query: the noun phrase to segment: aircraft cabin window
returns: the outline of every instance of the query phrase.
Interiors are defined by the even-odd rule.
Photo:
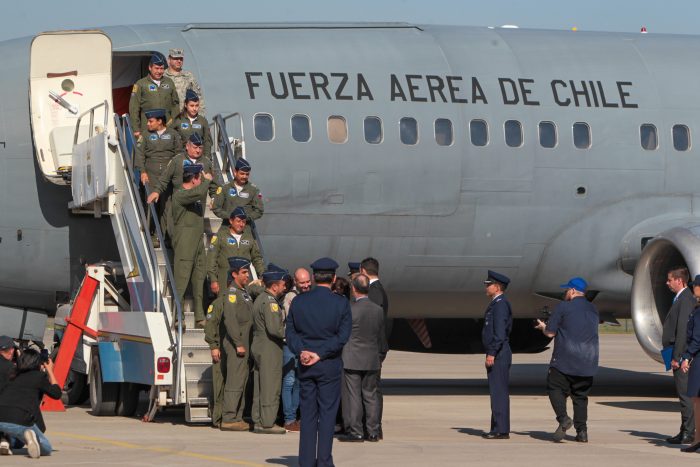
[[[417,121],[413,118],[409,117],[405,117],[400,119],[400,138],[402,143],[408,145],[413,145],[417,144],[418,140],[418,125]]]
[[[556,147],[557,143],[557,131],[556,126],[553,122],[549,121],[543,121],[539,123],[539,137],[540,145],[544,148],[552,148]]]
[[[267,142],[271,141],[274,137],[274,126],[273,117],[268,114],[257,114],[254,118],[254,130],[255,136],[257,140],[263,142]]]
[[[483,120],[472,120],[470,123],[470,135],[471,143],[476,146],[487,146],[489,138],[488,131],[488,124]]]
[[[652,124],[642,124],[640,127],[640,140],[642,148],[646,150],[656,150],[658,147],[658,142],[657,131],[656,127]]]
[[[573,124],[573,138],[574,146],[579,149],[587,149],[591,147],[591,131],[588,123],[578,122]]]
[[[443,118],[437,118],[434,123],[435,137],[437,144],[441,146],[451,146],[453,143],[453,131],[452,124],[451,120]]]
[[[516,120],[507,120],[504,124],[505,139],[506,143],[509,147],[518,147],[522,146],[523,142],[523,135],[522,126],[520,122]]]
[[[340,144],[347,142],[348,138],[348,130],[346,121],[344,117],[340,116],[330,116],[328,119],[327,128],[329,141],[333,143]]]
[[[301,115],[297,114],[292,116],[291,121],[291,130],[294,141],[299,142],[306,142],[310,141],[311,137],[311,131],[309,117],[305,115]]]
[[[689,128],[685,125],[678,124],[673,126],[673,142],[674,148],[678,151],[687,151],[690,147],[690,132]]]
[[[380,118],[376,117],[366,117],[364,120],[364,133],[366,142],[372,144],[380,144],[383,138],[382,125]]]

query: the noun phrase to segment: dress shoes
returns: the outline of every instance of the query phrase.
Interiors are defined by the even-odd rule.
[[[369,442],[377,442],[380,440],[378,435],[369,435],[364,439]]]
[[[575,440],[577,442],[584,443],[588,443],[588,439],[587,430],[580,430],[579,432],[578,430]]]
[[[681,449],[682,452],[691,453],[695,452],[699,450],[700,450],[700,442],[695,442],[697,443],[692,444],[689,446]]]
[[[360,435],[345,434],[343,435],[338,436],[338,441],[343,442],[364,442],[364,437]]]
[[[556,442],[561,442],[565,437],[565,432],[573,426],[573,422],[570,417],[566,416],[566,418],[560,422],[558,426],[553,435],[553,440]]]
[[[670,444],[692,444],[694,441],[694,433],[690,433],[680,432],[676,436],[672,437],[666,439],[666,442]]]
[[[484,433],[482,434],[482,438],[487,439],[508,439],[510,438],[509,433],[505,433],[487,432],[489,433]]]

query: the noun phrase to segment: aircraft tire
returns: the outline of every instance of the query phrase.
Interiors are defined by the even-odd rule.
[[[116,415],[128,417],[133,416],[136,411],[138,405],[140,392],[139,386],[133,383],[119,383],[119,400],[116,407]]]
[[[101,369],[99,355],[95,347],[93,351],[90,375],[90,402],[92,414],[98,416],[114,416],[116,413],[117,404],[119,396],[119,383],[104,383],[102,379]]]

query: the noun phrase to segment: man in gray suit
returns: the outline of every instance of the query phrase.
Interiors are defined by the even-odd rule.
[[[687,347],[687,325],[689,317],[695,306],[696,301],[692,293],[687,287],[690,273],[686,267],[672,269],[668,272],[666,284],[675,295],[670,309],[664,321],[662,339],[663,347],[673,346],[672,366],[674,379],[680,402],[682,421],[679,434],[665,440],[672,444],[686,444],[693,443],[695,430],[693,407],[691,398],[687,396],[688,374],[680,370],[680,360]]]
[[[375,442],[379,440],[379,400],[377,388],[378,375],[380,367],[380,346],[383,341],[384,323],[382,308],[368,299],[369,279],[366,275],[359,274],[352,281],[352,285],[354,301],[351,305],[352,321],[352,333],[343,350],[344,382],[342,388],[342,410],[345,427],[345,435],[339,437],[339,441],[352,442],[360,442],[364,441],[362,421],[364,416],[366,420],[367,441]]]

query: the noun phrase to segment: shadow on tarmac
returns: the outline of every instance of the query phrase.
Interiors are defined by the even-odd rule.
[[[684,446],[674,445],[670,444],[665,441],[669,436],[675,435],[675,433],[670,435],[668,434],[661,434],[653,432],[649,432],[633,430],[619,430],[623,433],[627,433],[631,435],[642,439],[650,444],[657,446],[669,448],[677,450]]]
[[[277,458],[270,458],[265,460],[266,463],[279,465],[292,466],[297,466],[299,462],[298,460],[298,456],[284,456]]]
[[[659,412],[679,412],[679,401],[657,400],[652,401],[613,401],[597,402],[597,404],[602,405],[619,408],[633,410]]]

